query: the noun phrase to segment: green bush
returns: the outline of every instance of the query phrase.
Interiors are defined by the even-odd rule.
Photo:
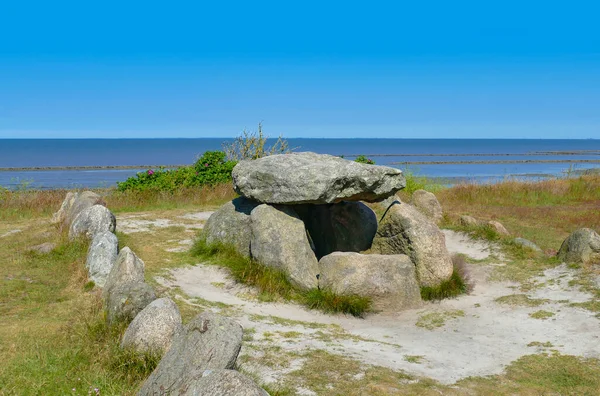
[[[356,157],[355,162],[360,163],[369,164],[374,165],[375,163],[376,162],[369,158],[368,158],[364,155],[360,155]]]
[[[137,173],[137,175],[129,178],[123,182],[117,182],[118,191],[138,191],[149,190],[174,191],[179,188],[184,187],[191,187],[207,185],[213,185],[230,181],[231,179],[231,172],[236,163],[233,161],[226,161],[226,156],[224,152],[218,151],[207,151],[198,159],[194,165],[182,167],[175,169],[150,169],[146,171]]]

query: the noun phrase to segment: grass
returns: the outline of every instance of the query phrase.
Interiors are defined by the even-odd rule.
[[[453,265],[453,271],[451,277],[436,286],[422,286],[420,290],[422,299],[427,301],[438,300],[449,298],[453,298],[471,291],[473,286],[469,283],[469,278],[466,267],[466,262],[464,256],[460,255],[453,255],[452,259]]]
[[[524,294],[511,294],[513,295],[508,295],[497,298],[494,300],[498,303],[507,305],[516,306],[537,307],[550,301],[543,299],[533,299]]]
[[[338,295],[329,290],[313,289],[307,291],[296,288],[282,271],[262,265],[251,259],[240,255],[233,246],[220,243],[207,244],[205,239],[201,236],[194,244],[191,250],[192,255],[201,258],[209,263],[227,268],[236,281],[256,287],[259,292],[259,301],[274,301],[281,299],[298,302],[312,309],[316,309],[328,313],[345,313],[358,317],[362,317],[373,308],[371,298],[355,295]]]
[[[539,310],[535,312],[529,314],[530,317],[536,319],[545,320],[554,316],[556,315],[552,312],[543,310]]]
[[[87,242],[83,240],[69,241],[47,222],[33,219],[18,222],[23,231],[1,239],[11,249],[0,249],[0,325],[0,394],[89,394],[96,394],[95,388],[102,394],[134,394],[135,388],[153,369],[157,362],[157,356],[133,356],[130,351],[124,351],[119,348],[120,336],[125,328],[106,328],[100,293],[94,289],[90,291],[84,266],[87,253]],[[48,254],[28,252],[29,246],[48,241],[56,243],[57,247]]]
[[[450,310],[449,311],[433,312],[427,313],[420,316],[416,323],[416,326],[430,330],[444,326],[447,321],[453,319],[466,316],[463,310]]]

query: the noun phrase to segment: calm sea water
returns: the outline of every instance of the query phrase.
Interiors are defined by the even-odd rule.
[[[372,156],[377,164],[392,166],[424,176],[485,181],[492,181],[511,176],[531,177],[562,176],[565,172],[600,167],[597,163],[553,163],[449,164],[405,165],[406,161],[439,161],[532,160],[600,160],[600,140],[526,140],[504,139],[288,139],[289,145],[297,150],[349,156],[362,154]],[[143,165],[171,165],[190,164],[205,151],[220,149],[225,139],[208,138],[204,139],[0,139],[0,168],[21,167]],[[36,188],[81,187],[108,187],[131,176],[144,168],[121,170],[43,171],[0,171],[0,186],[13,188],[24,183]],[[510,156],[496,156],[499,154],[514,154]],[[447,154],[459,154],[459,156],[447,156]],[[376,156],[387,153],[391,156]],[[553,152],[564,152],[544,155]]]

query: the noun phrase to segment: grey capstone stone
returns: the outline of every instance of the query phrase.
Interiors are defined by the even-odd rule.
[[[371,254],[367,255],[351,252],[335,252],[322,258],[319,262],[320,272],[319,285],[321,289],[326,288],[343,295],[354,294],[371,297],[375,308],[379,310],[395,310],[416,307],[421,304],[420,288],[416,278],[415,266],[407,255],[385,255]]]
[[[445,243],[445,237],[436,224],[431,221],[412,206],[402,202],[397,201],[388,208],[385,215],[381,221],[372,247],[373,252],[384,254],[407,254],[416,267],[417,278],[421,286],[435,286],[451,277],[453,270],[453,264]]]
[[[79,236],[84,235],[89,238],[93,238],[96,234],[107,231],[114,233],[116,226],[116,217],[105,206],[99,205],[94,205],[80,212],[71,225],[69,231],[69,238],[75,238]]]
[[[435,195],[433,193],[423,190],[416,190],[413,194],[411,200],[412,205],[429,218],[437,224],[442,220],[443,216],[443,211],[441,206]]]
[[[208,244],[219,242],[221,243],[232,244],[239,253],[246,257],[250,257],[250,247],[251,229],[250,212],[259,204],[254,201],[241,197],[225,204],[209,217],[204,227],[203,233]]]
[[[163,357],[156,368],[143,384],[138,395],[161,395],[178,394],[196,379],[201,378],[205,370],[233,369],[242,344],[242,327],[231,319],[209,312],[204,312],[185,325],[182,331],[176,334],[168,351]]]
[[[115,262],[110,271],[104,286],[103,294],[105,297],[109,295],[112,289],[121,283],[136,282],[144,282],[144,262],[128,247],[124,247],[119,253]]]
[[[358,163],[333,156],[308,152],[267,156],[254,160],[243,160],[235,166],[232,172],[234,187],[239,194],[262,203],[279,204],[298,204],[305,203],[318,204],[335,203],[343,201],[364,201],[373,202],[385,199],[405,187],[406,181],[399,169]]]
[[[118,256],[118,239],[112,232],[106,231],[95,235],[90,244],[88,251],[86,263],[86,268],[88,269],[89,277],[98,287],[104,287],[109,274]]]
[[[291,282],[303,289],[308,289],[317,287],[318,262],[309,242],[304,224],[290,206],[282,206],[274,207],[266,204],[262,204],[253,210],[250,217],[252,233],[251,240],[251,254],[253,258],[263,265],[281,270],[287,274]]]
[[[175,334],[181,330],[182,326],[182,319],[177,305],[169,298],[165,297],[153,301],[135,316],[125,332],[121,344],[121,348],[130,348],[140,353],[153,352],[162,355],[170,348],[172,340]]]
[[[558,258],[563,261],[569,263],[586,263],[591,262],[596,263],[600,263],[600,236],[593,230],[589,228],[581,228],[570,234],[563,242],[558,253]]]
[[[251,379],[237,371],[231,370],[205,370],[199,377],[195,378],[182,386],[175,394],[182,396],[270,396],[267,392],[261,388]]]
[[[335,251],[342,251],[361,252],[369,249],[377,230],[377,218],[374,212],[367,206],[361,202],[343,202],[335,204],[315,205],[297,205],[293,207],[304,222],[314,245],[317,259]]]
[[[116,285],[111,291],[106,302],[107,323],[110,325],[120,322],[130,323],[136,316],[140,312],[156,299],[156,295],[152,287],[145,283],[139,282],[127,282]]]

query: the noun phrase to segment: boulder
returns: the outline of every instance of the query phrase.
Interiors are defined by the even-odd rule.
[[[259,204],[254,201],[247,199],[243,197],[239,197],[225,204],[209,217],[204,227],[204,235],[208,244],[219,242],[223,243],[232,244],[239,253],[246,257],[250,257],[250,237],[251,233],[250,218],[250,212]]]
[[[303,289],[317,288],[318,262],[309,242],[304,224],[293,209],[289,206],[280,206],[276,207],[266,204],[262,204],[254,209],[251,214],[251,256],[261,264],[285,272],[292,283]]]
[[[316,257],[320,258],[335,251],[361,252],[370,248],[377,229],[377,218],[373,210],[361,202],[342,202],[335,204],[313,205],[297,205],[293,207],[304,222],[315,248]]]
[[[536,244],[526,239],[518,237],[513,240],[513,242],[517,245],[530,249],[536,252],[541,253],[542,251]]]
[[[485,224],[495,231],[498,235],[503,236],[509,236],[510,234],[504,226],[500,223],[496,221],[489,221]]]
[[[205,370],[201,374],[172,393],[182,396],[270,396],[267,392],[261,388],[251,379],[237,371],[233,370]]]
[[[462,215],[459,220],[460,224],[461,225],[465,227],[476,227],[480,225],[480,223],[478,220],[471,216],[466,215]]]
[[[335,252],[322,258],[319,262],[320,273],[319,282],[319,287],[329,289],[341,295],[354,294],[371,297],[375,308],[379,310],[395,310],[415,307],[421,304],[420,288],[416,276],[415,266],[408,256],[402,254],[398,255],[361,254],[352,252]]]
[[[185,390],[194,380],[201,377],[205,370],[233,369],[242,344],[242,328],[237,322],[210,312],[203,312],[183,327],[182,331],[176,334],[168,351],[163,357],[156,368],[143,384],[138,395],[178,394],[179,390]]]
[[[119,253],[115,262],[110,271],[105,283],[103,293],[106,299],[112,288],[121,283],[134,282],[144,282],[144,262],[128,247],[124,247]]]
[[[435,286],[451,277],[453,270],[453,264],[445,243],[445,237],[436,224],[431,221],[412,206],[398,200],[388,208],[384,217],[380,222],[378,230],[373,242],[373,252],[384,254],[407,254],[416,267],[417,278],[421,286]]]
[[[600,235],[590,228],[581,228],[570,234],[563,242],[558,253],[558,258],[563,261],[569,263],[581,263],[596,262],[600,263]]]
[[[69,227],[78,215],[84,210],[96,204],[104,205],[102,198],[96,193],[89,191],[82,192],[68,192],[59,210],[53,215],[52,222],[56,224],[61,224],[64,226]]]
[[[335,203],[343,201],[364,201],[373,202],[383,200],[405,187],[406,181],[399,169],[358,163],[333,156],[308,152],[297,153],[273,155],[253,160],[242,161],[235,166],[232,172],[234,187],[239,194],[262,203],[279,204],[300,204],[304,203],[319,204]]]
[[[51,251],[55,249],[56,245],[55,243],[47,242],[41,244],[33,246],[28,249],[28,251],[33,252],[40,254],[47,254],[51,252]]]
[[[412,205],[418,209],[422,213],[430,219],[437,224],[442,220],[443,216],[443,211],[441,206],[435,195],[433,193],[423,190],[417,190],[413,193],[411,201]]]
[[[105,231],[95,235],[90,244],[88,251],[86,262],[86,268],[88,269],[89,277],[98,287],[104,287],[109,274],[118,257],[118,238],[111,232]]]
[[[152,287],[145,283],[141,282],[126,282],[117,284],[111,291],[106,301],[107,324],[111,325],[120,322],[129,323],[145,308],[156,299],[156,295]]]
[[[130,348],[140,353],[154,352],[162,356],[167,352],[171,345],[172,340],[176,333],[180,331],[182,327],[182,319],[177,305],[169,298],[165,297],[153,301],[137,314],[124,333],[121,344],[121,348]]]
[[[89,238],[93,238],[96,234],[107,231],[115,233],[116,219],[113,213],[104,206],[100,205],[94,205],[84,210],[83,209],[71,224],[69,231],[69,238],[75,238],[84,235]]]

